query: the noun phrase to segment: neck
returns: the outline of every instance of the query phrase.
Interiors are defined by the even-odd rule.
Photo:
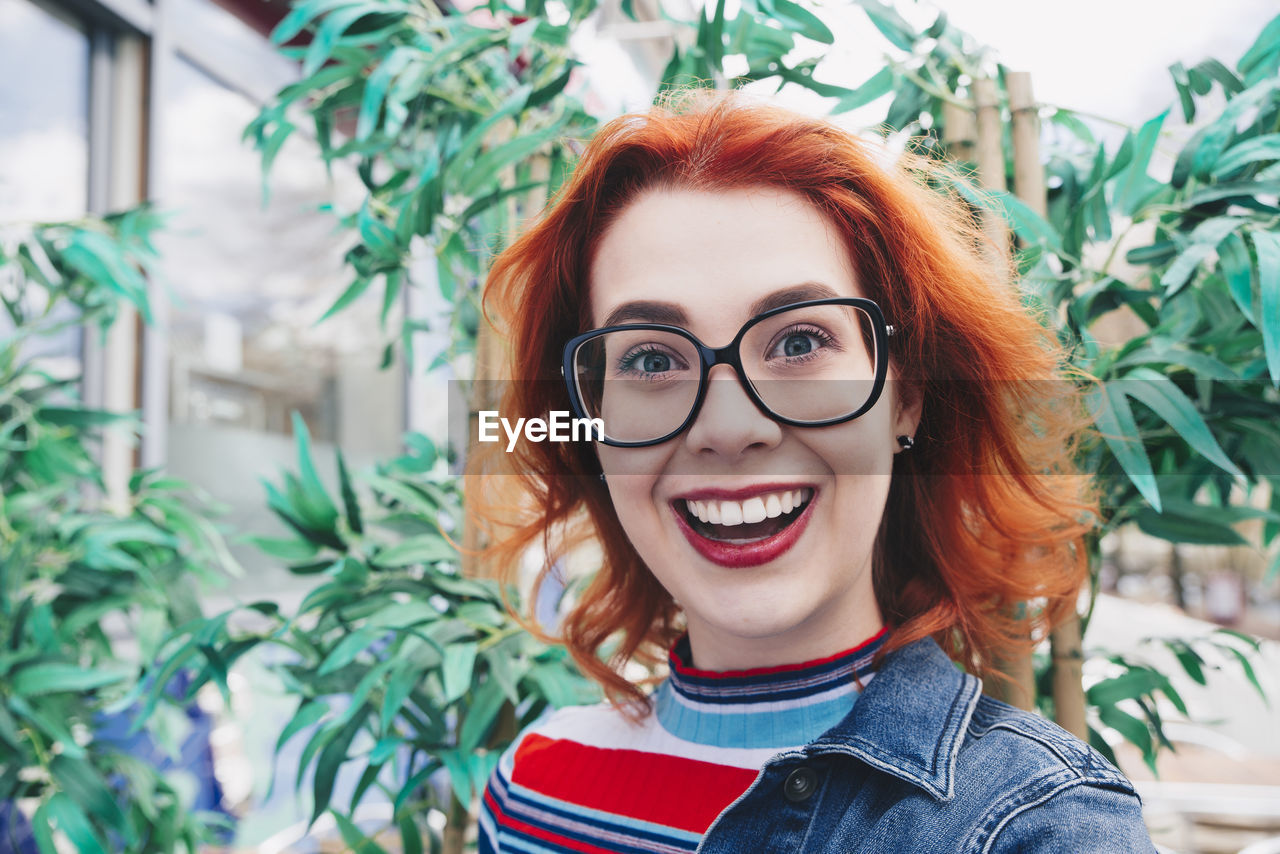
[[[815,619],[781,633],[753,635],[746,632],[727,631],[702,621],[690,619],[687,627],[694,668],[718,672],[780,666],[822,659],[857,647],[885,627],[878,606],[871,597],[855,615],[844,614],[835,626],[829,620]]]

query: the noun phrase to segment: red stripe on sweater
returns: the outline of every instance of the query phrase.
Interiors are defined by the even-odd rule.
[[[661,754],[633,750],[600,748],[531,733],[523,739],[515,754],[513,782],[549,797],[583,807],[696,833],[705,833],[720,812],[742,794],[756,779],[757,771]]]

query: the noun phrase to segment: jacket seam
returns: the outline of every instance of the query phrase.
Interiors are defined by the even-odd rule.
[[[1037,798],[1021,805],[1008,813],[999,821],[981,850],[980,854],[990,854],[1000,835],[1012,820],[1027,810],[1045,803],[1063,791],[1084,783],[1080,777],[1064,781]]]
[[[999,838],[1000,834],[1005,830],[1010,822],[1027,810],[1043,804],[1065,791],[1077,787],[1090,785],[1113,790],[1117,781],[1106,779],[1083,777],[1077,777],[1062,782],[1038,797],[1019,806],[1008,813],[997,823],[990,836],[981,849],[980,854],[990,854]],[[1120,790],[1125,794],[1137,794],[1132,790]]]
[[[1089,772],[1093,770],[1093,764],[1089,763],[1084,769],[1080,769],[1077,764],[1068,757],[1053,740],[1041,736],[1031,730],[1015,726],[1011,722],[1001,721],[996,721],[980,732],[975,732],[975,737],[979,737],[997,729],[1002,729],[1024,737],[1043,746],[1057,756],[1066,768],[1082,778]]]

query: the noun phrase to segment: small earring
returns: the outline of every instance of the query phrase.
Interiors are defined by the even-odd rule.
[[[599,479],[601,483],[606,483],[606,476],[604,472],[599,473]]]
[[[914,445],[914,441],[912,437],[907,435],[901,435],[897,437],[897,441],[903,450],[910,450]]]

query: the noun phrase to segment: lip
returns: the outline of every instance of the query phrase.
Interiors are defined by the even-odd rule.
[[[809,488],[813,490],[815,498],[818,490],[815,484],[808,482],[796,482],[792,483],[779,483],[755,484],[735,489],[707,488],[689,492],[674,497],[671,501],[684,500],[730,500],[741,501],[757,496],[771,493],[802,488]]]
[[[808,484],[798,484],[791,486],[772,484],[765,488],[755,486],[737,490],[705,489],[672,500],[671,508],[681,532],[696,551],[709,561],[728,568],[748,568],[770,562],[790,550],[806,528],[819,497],[818,489]],[[709,539],[696,532],[675,505],[674,500],[699,500],[703,499],[740,500],[773,491],[802,487],[813,488],[813,494],[805,508],[792,524],[769,538],[746,544],[733,544]]]

